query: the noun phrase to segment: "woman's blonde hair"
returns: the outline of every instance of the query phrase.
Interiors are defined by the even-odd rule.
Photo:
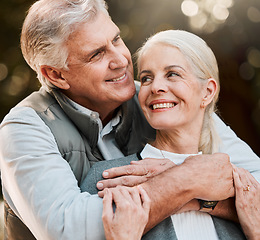
[[[216,80],[217,84],[217,90],[213,100],[206,108],[203,123],[200,139],[199,147],[199,151],[210,154],[218,151],[219,147],[220,139],[215,129],[215,126],[213,118],[213,113],[216,112],[216,102],[217,102],[220,89],[219,82],[219,74],[217,62],[214,54],[205,41],[196,35],[186,31],[180,30],[167,30],[158,33],[150,37],[144,44],[136,53],[137,61],[137,67],[139,72],[140,60],[143,54],[151,47],[156,47],[154,45],[159,43],[174,47],[179,49],[185,57],[191,66],[194,73],[197,78],[203,83],[212,78]]]
[[[42,85],[48,88],[56,88],[41,74],[41,65],[47,65],[52,67],[68,69],[67,63],[68,51],[65,44],[71,34],[76,31],[79,25],[91,20],[101,11],[108,15],[107,6],[104,0],[39,0],[34,3],[29,10],[24,22],[21,35],[21,47],[23,55],[29,65],[37,74],[37,76]]]

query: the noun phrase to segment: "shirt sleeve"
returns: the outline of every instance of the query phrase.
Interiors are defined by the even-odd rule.
[[[228,126],[215,114],[214,113],[214,118],[216,126],[216,129],[221,139],[221,142],[219,151],[228,154],[232,163],[239,167],[246,169],[260,182],[260,160],[259,158],[246,143],[239,138],[237,136],[232,129]]]
[[[102,214],[102,200],[96,195],[91,195],[86,192],[81,192],[77,184],[77,181],[68,163],[61,156],[54,138],[50,130],[40,118],[33,109],[25,107],[16,107],[7,115],[1,124],[0,129],[0,162],[2,182],[3,194],[6,200],[15,213],[28,227],[37,239],[41,239],[45,240],[52,239],[58,240],[69,239],[75,239],[79,240],[88,239],[105,239],[101,216]]]

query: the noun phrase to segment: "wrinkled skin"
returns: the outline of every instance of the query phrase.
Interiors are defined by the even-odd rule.
[[[234,168],[233,172],[236,197],[235,203],[239,220],[244,232],[248,239],[253,240],[260,240],[260,184],[256,180],[247,170],[233,166]]]

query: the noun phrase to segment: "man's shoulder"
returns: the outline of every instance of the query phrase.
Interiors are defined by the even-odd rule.
[[[57,102],[53,96],[43,88],[42,88],[38,91],[36,91],[32,93],[18,104],[16,107],[29,107],[33,109],[38,113],[46,111],[51,105],[56,104],[57,104]]]

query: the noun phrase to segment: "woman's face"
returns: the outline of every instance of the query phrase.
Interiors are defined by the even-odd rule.
[[[198,127],[197,123],[202,123],[204,112],[202,105],[203,98],[206,94],[205,89],[193,73],[190,65],[181,52],[177,48],[162,44],[156,44],[145,51],[139,62],[139,69],[141,85],[139,96],[139,102],[146,117],[152,127],[159,130],[179,129],[182,128],[188,129],[194,126]]]

